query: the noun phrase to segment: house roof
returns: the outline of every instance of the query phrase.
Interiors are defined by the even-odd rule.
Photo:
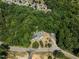
[[[44,31],[39,32],[35,33],[32,37],[33,40],[41,40],[39,38],[43,36]]]

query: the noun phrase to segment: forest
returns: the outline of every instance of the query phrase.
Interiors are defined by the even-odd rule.
[[[14,46],[15,44],[15,46],[19,46],[28,47],[29,46],[31,42],[30,43],[31,38],[34,33],[34,32],[45,31],[51,33],[52,33],[52,32],[56,34],[56,37],[58,46],[67,51],[74,54],[74,55],[79,56],[79,0],[45,0],[45,2],[49,9],[53,10],[50,12],[45,13],[45,12],[37,10],[32,9],[34,8],[24,6],[20,6],[13,4],[10,5],[2,2],[0,0],[0,41],[2,41],[6,43],[7,44]]]

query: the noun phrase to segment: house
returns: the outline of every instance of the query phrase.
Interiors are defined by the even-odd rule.
[[[33,7],[31,8],[35,9],[46,12],[51,11],[51,9],[48,9],[47,6],[43,0],[1,0],[4,2],[10,4],[14,3],[15,4],[19,5]]]
[[[51,47],[57,47],[56,42],[55,34],[53,33],[49,33],[42,31],[40,32],[38,32],[34,34],[31,41],[33,42],[36,41],[39,43],[40,46],[40,41],[44,42],[43,43],[43,47],[47,47],[47,46],[51,45]]]

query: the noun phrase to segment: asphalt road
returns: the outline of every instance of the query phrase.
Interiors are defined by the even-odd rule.
[[[25,52],[29,52],[29,59],[32,59],[32,54],[31,53],[35,52],[33,53],[38,52],[52,52],[56,50],[60,50],[65,56],[71,59],[79,59],[79,58],[68,52],[67,52],[56,46],[54,46],[50,48],[36,48],[38,49],[34,48],[26,48],[14,46],[10,46],[10,51]],[[0,42],[0,46],[2,43],[4,42]]]
[[[52,52],[56,50],[60,50],[61,49],[57,47],[45,48],[25,48],[13,46],[10,46],[10,51],[14,51],[23,52],[27,51],[28,53],[28,51],[31,52]]]

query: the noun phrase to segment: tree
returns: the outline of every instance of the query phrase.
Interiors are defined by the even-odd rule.
[[[8,44],[1,44],[0,47],[0,58],[5,59],[6,59],[6,57],[8,54],[8,52],[10,48]]]
[[[70,59],[66,57],[61,51],[56,50],[53,52],[54,58],[54,59],[58,58],[65,59]]]

